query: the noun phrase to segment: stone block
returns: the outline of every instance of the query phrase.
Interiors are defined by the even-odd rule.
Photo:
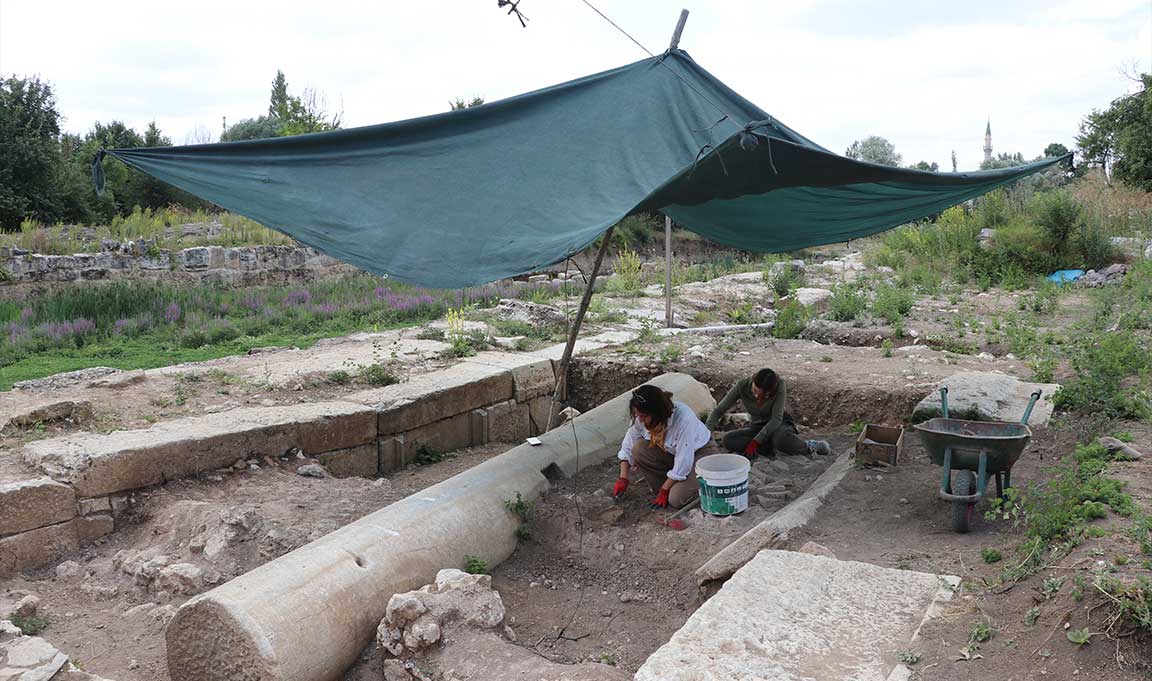
[[[490,417],[488,411],[484,409],[477,409],[470,412],[471,446],[475,446],[485,444],[490,441]]]
[[[344,449],[375,442],[373,408],[345,402],[326,402],[277,407],[248,408],[158,423],[146,429],[102,434],[85,433],[33,442],[24,448],[24,461],[57,480],[71,483],[81,497],[95,497],[157,484],[229,466],[238,459],[276,457],[293,448],[315,453]]]
[[[554,392],[556,379],[551,360],[545,359],[534,363],[514,368],[512,371],[514,390],[513,398],[518,402],[525,402],[544,395],[550,395]]]
[[[701,606],[665,645],[650,656],[634,677],[638,681],[675,678],[838,679],[879,679],[904,678],[891,676],[899,653],[910,647],[922,622],[952,596],[952,588],[960,579],[788,551],[764,550],[726,582],[719,592]]]
[[[0,484],[0,536],[24,532],[38,528],[68,521],[76,515],[76,503],[75,494],[72,488],[45,477],[32,480]]]
[[[376,477],[379,466],[379,452],[377,443],[373,443],[323,453],[316,456],[320,463],[335,477]]]
[[[112,513],[112,505],[109,497],[98,497],[100,498],[82,499],[78,501],[79,513],[82,517],[99,513]]]
[[[940,415],[941,405],[940,387],[948,387],[948,402],[950,415],[954,418],[995,421],[1018,422],[1024,414],[1032,393],[1037,390],[1041,390],[1042,396],[1033,409],[1029,422],[1033,427],[1048,425],[1053,412],[1052,396],[1061,388],[1059,384],[1025,382],[1009,375],[992,372],[959,372],[945,379],[917,405],[913,413],[914,422]]]
[[[477,444],[474,439],[473,414],[468,412],[405,432],[405,443],[404,466],[413,461],[419,448],[425,447],[438,452],[450,452]]]
[[[300,421],[297,425],[299,436],[299,448],[307,455],[361,446],[375,442],[377,435],[377,416],[375,410],[367,407],[354,409],[344,409],[317,415],[312,419]]]
[[[23,636],[0,645],[0,659],[4,660],[4,666],[0,670],[0,679],[7,681],[46,681],[57,678],[56,674],[68,663],[68,657],[43,639],[35,636]]]
[[[76,526],[72,520],[16,534],[0,539],[0,578],[5,578],[22,571],[36,569],[58,561],[78,549],[79,544]]]
[[[40,424],[44,424],[69,419],[77,422],[90,419],[93,413],[91,402],[84,400],[63,400],[39,405],[11,415],[6,425],[2,425],[4,430],[20,428],[27,428]]]
[[[98,538],[111,534],[115,529],[114,519],[110,513],[100,513],[88,516],[82,516],[75,519],[77,536],[80,543],[85,544],[91,543]]]
[[[489,426],[489,441],[506,442],[518,442],[531,435],[529,408],[528,404],[520,403],[514,400],[508,400],[503,402],[487,407]]]
[[[379,466],[377,471],[381,475],[386,475],[402,469],[405,464],[404,458],[405,454],[405,439],[403,435],[393,435],[379,438],[378,445]]]
[[[805,307],[811,308],[818,311],[823,311],[827,309],[833,294],[831,290],[819,288],[802,288],[797,289],[792,297],[795,300]]]
[[[528,403],[531,435],[538,435],[546,430],[549,419],[549,413],[552,407],[552,397],[549,395],[535,398]],[[554,427],[559,423],[559,419],[554,412],[552,422]]]
[[[178,261],[181,268],[190,271],[202,270],[208,268],[208,255],[206,247],[194,247],[179,251],[178,256]]]
[[[495,403],[510,399],[513,395],[513,375],[507,368],[465,362],[441,371],[414,377],[407,382],[371,391],[349,395],[348,400],[377,406],[379,435],[402,433]]]

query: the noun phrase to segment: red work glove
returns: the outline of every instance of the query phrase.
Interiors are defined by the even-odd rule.
[[[756,456],[759,444],[756,440],[751,440],[745,448],[743,452],[744,455],[749,458],[752,458]]]
[[[655,500],[649,505],[654,508],[664,508],[668,506],[669,491],[667,489],[661,488]]]
[[[613,489],[613,497],[616,498],[622,496],[629,486],[629,481],[627,477],[619,477],[615,483]]]

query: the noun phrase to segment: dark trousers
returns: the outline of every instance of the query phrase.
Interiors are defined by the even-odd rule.
[[[784,422],[772,435],[770,441],[761,443],[757,451],[757,455],[772,456],[776,452],[788,455],[806,455],[808,451],[807,444],[797,435],[794,426]],[[726,450],[736,453],[743,453],[749,442],[751,442],[763,427],[764,424],[757,424],[753,423],[746,427],[727,432],[722,436],[722,445]]]
[[[657,447],[652,447],[648,441],[640,439],[632,447],[632,460],[653,492],[657,493],[667,479],[667,473],[673,468],[674,456]],[[669,505],[674,508],[681,508],[698,496],[699,490],[694,468],[685,481],[677,481],[669,490]],[[694,462],[705,456],[721,453],[714,441],[710,439],[708,443],[695,452]]]

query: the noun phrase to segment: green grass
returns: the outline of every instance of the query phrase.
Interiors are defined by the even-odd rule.
[[[224,343],[193,348],[182,347],[172,341],[159,342],[147,337],[87,345],[82,348],[60,349],[51,354],[43,354],[22,359],[0,368],[0,390],[8,390],[17,382],[97,366],[105,366],[125,370],[149,369],[183,363],[204,361],[228,356],[245,354],[252,348],[272,346],[295,346],[305,350],[320,340],[362,330],[353,328],[331,328],[308,334],[272,333],[251,337],[243,337]],[[410,326],[411,324],[399,323],[377,327],[379,331]]]
[[[320,339],[367,331],[380,331],[422,323],[439,318],[454,305],[473,303],[489,304],[501,294],[497,287],[460,291],[424,291],[367,276],[358,276],[301,286],[230,289],[136,282],[64,287],[24,301],[0,300],[0,389],[9,389],[14,382],[95,366],[109,366],[121,369],[142,369],[245,353],[253,347],[294,345],[307,348]]]

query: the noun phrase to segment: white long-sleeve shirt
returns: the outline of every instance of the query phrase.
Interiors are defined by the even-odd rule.
[[[667,425],[664,440],[665,450],[674,455],[674,466],[667,474],[668,479],[684,481],[693,469],[695,452],[706,445],[711,439],[711,433],[690,407],[683,403],[674,401],[674,409]],[[651,440],[650,432],[634,418],[632,423],[625,435],[617,458],[633,464],[631,450],[638,439]]]

